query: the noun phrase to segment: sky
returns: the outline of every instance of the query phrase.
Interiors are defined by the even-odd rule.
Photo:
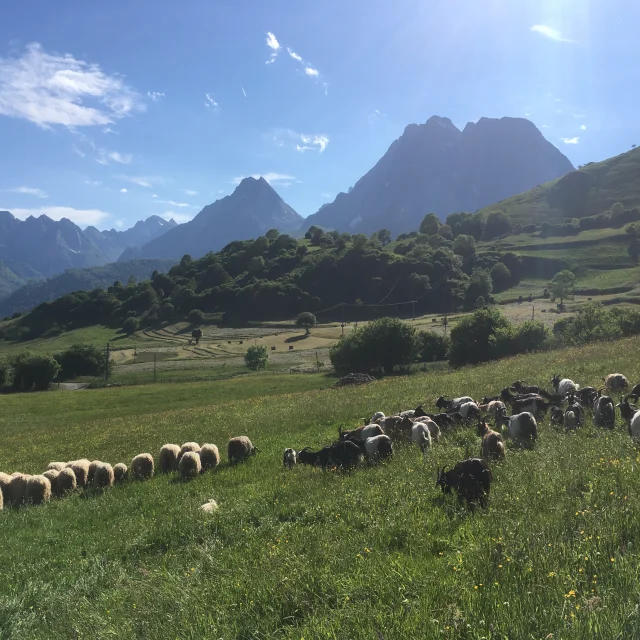
[[[153,214],[183,222],[195,216],[203,206],[231,193],[242,177],[263,175],[290,206],[306,217],[350,187],[373,166],[409,123],[423,123],[432,115],[449,117],[459,128],[482,117],[527,117],[577,166],[619,154],[640,143],[638,41],[640,5],[633,0],[483,0],[325,0],[316,3],[309,0],[175,0],[91,2],[34,0],[4,5],[0,22],[0,206],[22,219],[43,213],[55,219],[67,217],[81,226],[124,229]]]

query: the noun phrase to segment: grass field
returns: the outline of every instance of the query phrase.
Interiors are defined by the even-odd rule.
[[[168,476],[130,483],[99,495],[89,491],[45,506],[0,512],[0,638],[472,638],[638,638],[640,516],[638,456],[621,424],[610,434],[588,427],[568,435],[544,423],[535,449],[519,450],[509,443],[506,462],[493,466],[494,482],[488,511],[471,514],[434,488],[435,468],[478,453],[480,441],[470,427],[449,433],[432,450],[425,464],[414,447],[398,448],[392,462],[346,474],[304,468],[282,471],[283,447],[320,446],[333,440],[340,425],[354,425],[378,409],[389,413],[427,401],[430,406],[440,393],[483,396],[518,378],[547,385],[552,374],[559,371],[585,384],[597,384],[606,372],[623,371],[633,383],[640,379],[639,338],[620,342],[526,356],[457,371],[387,379],[358,389],[321,389],[332,381],[322,376],[268,376],[216,382],[5,396],[0,421],[0,470],[38,472],[49,460],[85,457],[119,462],[145,450],[155,454],[164,442],[207,441],[223,446],[230,435],[248,434],[263,451],[244,465],[208,473],[187,484]],[[220,512],[207,518],[197,508],[210,497],[220,501]]]

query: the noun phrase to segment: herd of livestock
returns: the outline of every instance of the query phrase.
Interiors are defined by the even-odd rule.
[[[640,440],[640,411],[636,405],[640,396],[640,383],[630,390],[626,376],[617,373],[606,376],[603,388],[581,387],[572,380],[555,375],[552,380],[553,393],[520,380],[505,388],[495,397],[484,397],[480,403],[468,396],[451,399],[441,395],[434,404],[440,413],[427,413],[422,406],[389,417],[378,411],[361,426],[347,431],[339,430],[338,440],[315,452],[309,446],[297,451],[291,447],[284,450],[283,465],[290,468],[298,464],[351,471],[364,456],[371,464],[392,456],[396,443],[416,444],[425,456],[442,434],[458,425],[475,424],[481,440],[480,457],[460,461],[452,469],[438,469],[437,484],[446,493],[456,490],[460,501],[485,506],[490,492],[492,478],[489,462],[505,459],[505,436],[523,444],[535,442],[538,434],[538,420],[549,414],[551,423],[571,431],[584,424],[588,414],[592,415],[595,427],[614,429],[617,407],[633,439]],[[129,478],[146,479],[154,475],[156,464],[152,455],[144,452],[134,457],[129,468],[123,462],[113,466],[101,461],[84,459],[67,462],[51,462],[44,473],[37,475],[0,473],[0,510],[5,504],[18,507],[24,504],[42,504],[54,497],[63,497],[83,487],[102,491]],[[157,470],[162,473],[176,472],[185,480],[220,466],[220,454],[216,445],[189,442],[182,445],[166,444],[160,450],[157,460]],[[229,465],[242,462],[260,450],[245,436],[230,438],[227,447]],[[201,507],[205,512],[217,509],[217,504],[212,500]],[[617,394],[620,402],[613,402]]]

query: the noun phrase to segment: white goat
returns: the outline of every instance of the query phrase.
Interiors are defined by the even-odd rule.
[[[424,459],[426,455],[432,444],[432,438],[429,429],[426,424],[419,422],[413,425],[411,434],[412,442],[420,447]]]
[[[367,457],[371,462],[382,458],[390,457],[393,453],[393,448],[391,440],[387,435],[379,435],[367,438],[364,442],[364,446]]]
[[[556,394],[563,395],[573,391],[574,392],[579,389],[579,385],[575,383],[569,379],[561,379],[559,374],[556,374],[552,379],[552,383]]]

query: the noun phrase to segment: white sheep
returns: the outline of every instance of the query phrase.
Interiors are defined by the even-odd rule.
[[[4,503],[7,504],[10,502],[10,490],[9,488],[12,478],[10,475],[2,472],[0,472],[0,491],[3,495]]]
[[[424,458],[426,458],[427,453],[432,444],[431,434],[427,425],[421,422],[416,422],[412,427],[411,436],[412,442],[420,447]]]
[[[93,482],[97,468],[103,464],[100,460],[94,460],[90,462],[89,467],[87,479],[87,485],[93,484]]]
[[[68,463],[60,462],[50,462],[47,467],[47,470],[55,470],[60,471],[66,467]]]
[[[214,499],[209,499],[205,504],[201,505],[200,510],[205,513],[209,514],[213,513],[217,511],[219,507],[217,503]]]
[[[66,469],[61,470],[56,478],[54,489],[54,494],[57,496],[62,496],[68,493],[75,491],[77,487],[77,480],[74,472],[71,467],[64,468]]]
[[[51,497],[51,484],[48,478],[42,475],[36,475],[28,478],[26,485],[26,489],[25,500],[31,504],[38,505],[49,501]]]
[[[158,458],[158,469],[160,473],[168,473],[176,471],[178,467],[178,460],[182,449],[177,444],[164,444],[160,450]]]
[[[83,487],[87,486],[88,482],[89,468],[90,464],[89,460],[85,459],[81,459],[68,463],[68,467],[72,469],[76,478],[77,486],[79,487]]]
[[[141,479],[151,478],[154,474],[154,460],[150,453],[143,453],[134,457],[131,464],[131,473],[134,478]]]
[[[52,492],[55,496],[56,492],[55,491],[56,481],[58,476],[60,472],[58,470],[51,468],[53,469],[47,469],[42,475],[47,478],[48,478],[51,484]]]
[[[15,472],[12,477],[9,487],[10,497],[10,501],[15,507],[20,506],[25,503],[28,480],[30,476]]]
[[[283,461],[283,466],[291,469],[297,462],[297,454],[295,450],[291,448],[287,448],[284,450]]]
[[[96,488],[101,489],[105,489],[111,487],[115,482],[115,477],[113,467],[108,463],[101,463],[95,470],[93,481]]]
[[[181,457],[178,468],[182,478],[187,479],[191,479],[197,476],[202,470],[201,462],[199,454],[193,451],[187,451]]]
[[[183,455],[188,452],[199,452],[200,448],[201,448],[199,444],[195,442],[188,442],[183,444],[180,450],[178,458],[178,462]]]
[[[114,479],[117,484],[126,480],[128,476],[128,470],[127,466],[123,463],[118,463],[113,467],[114,473]]]
[[[202,473],[209,469],[214,470],[219,466],[221,460],[218,448],[215,444],[203,444],[199,452],[199,454],[202,466]]]

